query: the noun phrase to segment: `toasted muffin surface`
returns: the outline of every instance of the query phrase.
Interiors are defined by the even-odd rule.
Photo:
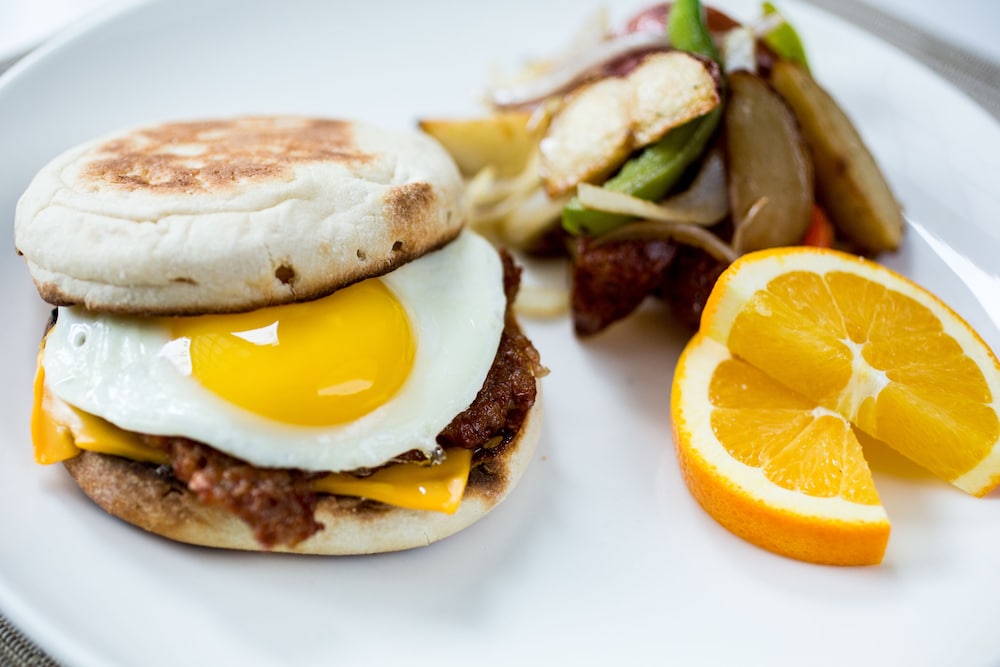
[[[415,131],[390,131],[348,121],[302,117],[273,116],[169,123],[126,131],[83,144],[60,155],[40,171],[17,204],[14,239],[43,298],[56,306],[81,304],[93,310],[146,315],[235,312],[322,296],[350,283],[387,272],[452,240],[462,228],[460,175],[447,153],[432,139]]]

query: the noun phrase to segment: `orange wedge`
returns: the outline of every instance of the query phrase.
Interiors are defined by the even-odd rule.
[[[686,483],[699,504],[724,527],[747,541],[785,556],[816,563],[840,565],[861,565],[881,562],[891,528],[857,439],[847,421],[784,387],[746,363],[733,357],[726,347],[700,333],[689,342],[677,364],[671,399],[675,446]]]
[[[683,352],[675,373],[671,403],[675,444],[688,488],[708,513],[732,532],[764,548],[802,560],[836,565],[880,563],[890,530],[856,434],[873,437],[972,495],[983,496],[1000,483],[1000,428],[995,397],[1000,396],[1000,362],[978,334],[943,302],[901,275],[875,263],[829,249],[797,247],[765,250],[742,256],[719,278],[704,310],[700,330]]]
[[[997,413],[1000,390],[1000,362],[980,336],[941,300],[908,279],[879,264],[833,250],[813,248],[779,248],[746,255],[732,265],[719,279],[704,310],[701,327],[705,334],[724,344],[732,353],[789,388],[836,413],[936,475],[975,496],[983,496],[1000,484],[1000,420]]]

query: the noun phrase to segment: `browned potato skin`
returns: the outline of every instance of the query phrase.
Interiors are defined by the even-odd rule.
[[[541,154],[540,175],[549,196],[554,198],[565,194],[582,182],[601,182],[626,160],[634,147],[632,140],[632,87],[625,77],[606,77],[583,85],[568,95],[552,120],[540,148]]]
[[[803,129],[803,135],[812,152],[816,173],[817,198],[836,228],[861,250],[872,254],[897,249],[901,242],[904,226],[900,207],[876,162],[853,124],[836,102],[805,70],[791,62],[778,60],[771,69],[771,83],[790,105]]]
[[[735,225],[734,246],[738,252],[749,252],[766,248],[799,244],[810,223],[814,190],[812,162],[794,115],[779,95],[761,78],[749,72],[737,71],[729,76],[730,97],[726,108],[725,122],[730,184],[730,199]]]

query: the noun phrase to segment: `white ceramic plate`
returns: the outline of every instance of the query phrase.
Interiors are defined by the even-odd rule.
[[[538,458],[514,495],[489,517],[459,535],[423,550],[372,557],[331,559],[216,552],[169,543],[111,519],[81,496],[62,469],[34,465],[27,426],[35,348],[47,314],[11,245],[13,204],[33,173],[54,154],[80,140],[120,126],[164,119],[253,112],[288,112],[362,117],[387,125],[410,126],[419,115],[461,115],[476,111],[476,95],[494,65],[513,69],[524,57],[556,51],[589,12],[576,0],[477,3],[319,2],[244,3],[237,0],[184,0],[123,6],[118,14],[49,45],[7,75],[0,89],[0,209],[5,212],[0,258],[4,326],[0,332],[5,380],[0,393],[0,609],[56,657],[76,665],[521,664],[623,664],[997,665],[1000,657],[994,614],[1000,593],[995,554],[1000,550],[1000,498],[972,499],[885,453],[872,463],[894,530],[881,567],[840,569],[803,564],[768,554],[730,535],[705,515],[686,492],[672,452],[668,406],[672,368],[686,336],[654,305],[593,341],[574,340],[567,321],[527,323],[552,373],[545,381],[547,419]],[[1000,131],[992,119],[931,73],[853,28],[790,0],[785,7],[805,35],[817,75],[853,115],[889,176],[911,222],[903,251],[884,260],[940,294],[976,326],[993,348],[1000,348],[998,288]],[[757,15],[756,2],[719,2],[743,19]]]
[[[36,46],[46,37],[71,24],[83,16],[98,9],[107,0],[6,0],[0,7],[0,62],[19,56]]]

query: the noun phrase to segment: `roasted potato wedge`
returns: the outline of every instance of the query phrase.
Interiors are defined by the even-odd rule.
[[[648,54],[628,75],[604,78],[584,86],[569,95],[554,116],[541,145],[541,176],[549,194],[557,197],[583,182],[598,183],[613,172],[636,150],[660,140],[671,130],[711,111],[721,103],[719,70],[717,64],[681,50]]]
[[[648,145],[660,139],[671,129],[709,112],[720,103],[719,80],[718,71],[713,64],[682,51],[671,51],[647,56],[628,77],[634,92],[634,101],[632,106],[633,128],[633,144],[637,147]]]
[[[631,136],[632,126],[631,108],[633,95],[631,86],[626,78],[608,77],[586,85],[571,94],[552,120],[548,130],[540,145],[541,155],[540,174],[549,196],[555,197],[564,194],[581,182],[594,182],[604,179],[627,158],[633,147]]]
[[[782,98],[761,77],[746,71],[736,71],[729,76],[730,95],[725,112],[725,123],[729,169],[729,192],[734,224],[733,246],[740,253],[773,247],[799,244],[811,220],[814,187],[812,162],[795,117]]]
[[[438,141],[452,156],[464,176],[472,176],[487,166],[493,166],[500,178],[515,176],[523,170],[536,149],[544,127],[534,126],[531,112],[521,111],[502,111],[486,117],[467,119],[424,119],[419,122],[419,127]]]
[[[832,97],[800,66],[788,61],[778,60],[771,69],[770,82],[791,107],[802,127],[804,138],[811,150],[815,166],[817,199],[829,216],[836,229],[862,250],[873,253],[896,249],[901,243],[904,226],[900,207],[876,162],[852,122]]]

